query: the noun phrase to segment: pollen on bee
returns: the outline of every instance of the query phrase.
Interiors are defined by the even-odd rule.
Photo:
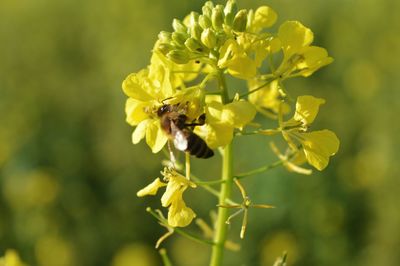
[[[174,141],[174,145],[178,150],[185,151],[187,149],[188,145],[188,141],[183,132],[182,131],[178,131],[175,136]]]

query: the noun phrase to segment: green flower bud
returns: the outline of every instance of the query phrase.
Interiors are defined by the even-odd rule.
[[[188,38],[185,43],[185,45],[190,51],[199,53],[203,52],[205,48],[203,46],[201,43],[193,38]]]
[[[178,32],[173,32],[172,35],[172,40],[178,44],[179,46],[183,46],[185,42],[188,37],[187,34],[182,33]]]
[[[253,23],[255,16],[254,10],[250,9],[247,15],[247,26],[251,26]]]
[[[204,15],[210,18],[212,14],[212,9],[214,8],[214,4],[210,1],[207,1],[202,8],[203,14]]]
[[[224,17],[223,6],[221,5],[217,5],[212,11],[212,17],[211,15],[212,23],[213,27],[216,29],[222,29],[222,26],[224,22]]]
[[[173,21],[172,26],[175,32],[185,33],[187,32],[187,28],[181,21],[177,19],[173,19]]]
[[[198,23],[199,18],[199,14],[196,12],[192,11],[189,16],[188,22],[188,26],[191,27],[194,25]]]
[[[161,53],[165,55],[169,52],[174,48],[171,44],[167,43],[162,43],[158,45],[156,49],[161,52]]]
[[[170,32],[162,31],[161,31],[158,36],[158,39],[163,43],[167,43],[171,42],[171,34]]]
[[[225,18],[224,20],[227,25],[231,26],[233,23],[234,18],[236,13],[237,13],[237,8],[236,1],[234,0],[228,0],[227,4],[226,5],[224,10]]]
[[[168,52],[166,56],[171,60],[176,63],[179,64],[185,64],[189,62],[189,55],[187,52],[180,50],[173,50],[169,52]]]
[[[201,33],[203,32],[203,28],[197,23],[195,24],[191,27],[191,36],[197,40],[200,40],[201,38]]]
[[[213,29],[212,29],[209,28],[204,30],[201,36],[201,40],[203,44],[207,47],[211,49],[215,48],[217,40],[216,35]]]
[[[210,17],[208,17],[204,15],[200,15],[199,18],[199,24],[203,29],[210,28],[212,25],[212,21],[211,23]]]
[[[236,1],[234,0],[228,0],[225,7],[224,11],[225,15],[230,14],[236,14],[237,12],[237,8]]]
[[[233,21],[233,27],[232,25],[233,30],[240,32],[242,32],[246,30],[247,20],[247,10],[243,9],[236,14],[236,15]]]

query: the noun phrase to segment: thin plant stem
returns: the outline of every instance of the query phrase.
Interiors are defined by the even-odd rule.
[[[161,249],[160,248],[159,253],[162,259],[163,263],[164,266],[172,266],[172,263],[169,258],[167,254],[166,249]]]
[[[210,245],[215,245],[216,243],[210,240],[205,239],[198,236],[194,234],[188,232],[178,227],[173,227],[173,232],[180,234],[180,235],[196,242],[199,243]],[[168,221],[165,218],[161,217],[154,211],[149,207],[145,210],[148,212],[154,217],[164,226],[168,228],[168,227],[172,228],[168,225]]]
[[[222,265],[225,242],[226,242],[228,225],[226,223],[229,214],[229,210],[226,208],[219,208],[218,213],[215,230],[214,239],[215,244],[212,248],[211,260],[210,261],[210,266],[220,266]],[[233,178],[233,151],[232,142],[226,146],[223,150],[222,157],[222,178],[225,182],[221,184],[219,196],[219,205],[225,205],[230,196],[232,188]],[[221,70],[218,76],[218,81],[221,92],[223,103],[226,104],[229,102],[229,96],[227,87],[225,79]]]
[[[185,169],[186,177],[189,181],[190,179],[190,173],[191,171],[190,168],[191,170],[190,165],[190,154],[189,152],[185,152]]]
[[[199,186],[206,185],[220,184],[225,182],[225,180],[218,179],[220,180],[206,181],[198,181],[194,183],[197,185],[201,185]]]
[[[235,175],[235,178],[240,179],[253,175],[267,171],[277,167],[281,165],[285,162],[284,160],[280,160],[271,164],[255,169],[244,173],[240,173]]]

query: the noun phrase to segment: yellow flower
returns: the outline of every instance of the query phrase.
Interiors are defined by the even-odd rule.
[[[129,97],[126,102],[125,109],[127,123],[136,127],[132,135],[132,142],[135,144],[139,143],[143,138],[146,138],[146,142],[151,148],[153,153],[159,152],[164,146],[168,139],[160,124],[159,118],[156,113],[158,108],[162,105],[164,100],[168,99],[168,104],[173,104],[187,102],[187,116],[193,119],[198,117],[201,109],[201,100],[202,94],[199,88],[184,89],[182,90],[175,88],[178,86],[183,86],[183,82],[192,79],[193,75],[186,75],[182,73],[177,76],[171,74],[171,70],[167,68],[165,64],[170,64],[170,68],[182,70],[185,66],[178,67],[176,64],[169,62],[160,53],[154,52],[152,59],[152,64],[146,69],[131,74],[123,81],[122,88],[125,94]]]
[[[272,80],[269,84],[258,90],[254,92],[249,95],[248,100],[257,107],[263,108],[262,113],[270,117],[271,118],[276,119],[280,107],[284,115],[290,111],[290,106],[286,103],[282,103],[282,99],[280,91],[279,82],[278,80]],[[248,83],[249,91],[256,89],[263,85],[265,81],[259,80],[249,80]]]
[[[310,46],[314,37],[312,31],[297,21],[287,21],[280,26],[278,33],[278,38],[280,39],[284,56],[283,60],[276,72],[277,76],[287,77],[293,75],[298,75],[307,77],[320,68],[331,63],[333,59],[329,57],[327,51],[323,48],[315,46]]]
[[[18,254],[15,250],[10,249],[6,250],[6,251],[4,256],[0,258],[0,266],[25,266],[25,265],[21,260]]]
[[[247,80],[253,79],[257,74],[257,69],[261,66],[264,59],[270,54],[279,51],[280,47],[280,40],[271,36],[264,36],[260,37],[256,35],[244,32],[242,33],[238,33],[236,39],[228,39],[220,49],[220,58],[218,62],[218,68],[227,68],[229,74],[235,77]]]
[[[243,79],[251,79],[256,75],[257,71],[257,66],[255,61],[249,58],[245,50],[233,39],[228,39],[221,48],[220,53],[220,59],[218,62],[218,68],[227,68],[229,73],[230,74],[235,77]]]
[[[137,192],[137,196],[142,197],[148,195],[154,195],[158,192],[159,188],[166,186],[166,190],[161,198],[161,202],[163,207],[169,208],[168,215],[168,224],[173,227],[184,227],[190,224],[191,222],[196,216],[194,212],[191,208],[187,207],[183,199],[183,192],[189,187],[195,188],[197,186],[185,177],[175,171],[174,169],[166,167],[162,173],[164,177],[164,179],[167,183],[162,182],[159,178],[156,179],[150,184],[144,188]]]
[[[132,136],[132,142],[137,145],[146,135],[146,142],[151,148],[153,153],[158,153],[166,143],[168,139],[161,128],[157,116],[155,115],[156,107],[161,105],[161,100],[168,98],[170,95],[162,93],[162,90],[158,91],[147,76],[148,74],[148,70],[143,70],[138,73],[134,73],[128,76],[124,81],[122,86],[125,93],[129,97],[126,102],[125,110],[126,114],[126,121],[131,125],[136,127]]]
[[[210,148],[222,147],[228,144],[232,141],[234,129],[237,128],[241,129],[247,124],[252,121],[256,113],[254,106],[249,102],[242,100],[235,100],[232,102],[225,105],[215,99],[207,103],[205,108],[206,112],[206,124],[200,127],[195,127],[195,133],[202,137]]]
[[[296,110],[294,115],[289,121],[282,121],[282,112],[279,113],[279,129],[275,130],[261,130],[260,134],[271,135],[281,131],[283,137],[287,142],[293,153],[299,153],[297,160],[300,160],[303,152],[308,163],[321,171],[329,164],[329,157],[334,155],[338,151],[340,142],[335,134],[329,130],[324,130],[309,132],[307,132],[309,126],[314,120],[319,110],[319,106],[325,102],[326,100],[307,95],[305,96],[298,96],[296,104]]]
[[[303,149],[306,158],[309,164],[310,164],[319,170],[323,170],[329,163],[329,157],[334,155],[338,151],[340,142],[335,134],[331,130],[326,130],[307,132],[308,127],[314,120],[319,110],[319,106],[325,102],[325,100],[311,96],[299,96],[296,103],[296,110],[293,118],[286,122],[282,122],[280,126],[282,131],[283,136],[288,143],[293,149],[297,149],[297,143],[300,143]]]

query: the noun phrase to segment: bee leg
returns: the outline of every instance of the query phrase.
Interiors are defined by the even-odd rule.
[[[173,168],[176,169],[176,159],[172,149],[171,141],[169,139],[168,141],[168,148],[170,155],[170,160]]]

